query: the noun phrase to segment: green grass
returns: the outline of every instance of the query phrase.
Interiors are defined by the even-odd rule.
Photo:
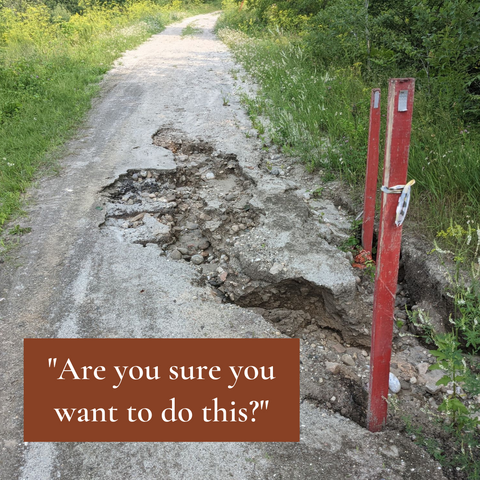
[[[251,118],[257,125],[262,116],[268,117],[268,133],[273,142],[283,147],[284,151],[300,157],[309,169],[320,169],[326,178],[331,178],[333,173],[351,185],[363,185],[367,148],[370,94],[371,88],[381,86],[383,94],[383,116],[386,110],[387,78],[382,78],[367,84],[357,64],[350,67],[313,67],[312,59],[306,53],[300,38],[274,30],[251,36],[237,30],[224,28],[218,30],[219,36],[231,49],[236,59],[260,87],[256,96],[243,98]],[[480,130],[478,125],[464,124],[454,111],[434,103],[422,89],[416,91],[408,176],[416,180],[411,204],[410,219],[416,219],[417,227],[434,237],[438,231],[447,229],[453,220],[464,226],[480,224]],[[220,26],[227,24],[225,18],[220,21]]]
[[[181,19],[188,14],[206,13],[218,8],[218,4],[193,5],[187,9],[178,0],[169,6],[161,7],[147,0],[129,3],[126,7],[89,7],[83,13],[66,19],[52,18],[51,13],[44,5],[29,6],[22,14],[10,9],[0,9],[0,233],[11,217],[19,214],[25,192],[40,171],[54,164],[64,142],[71,137],[91,106],[91,101],[99,89],[99,82],[115,61],[124,51],[136,47],[153,34],[162,31],[167,23]]]

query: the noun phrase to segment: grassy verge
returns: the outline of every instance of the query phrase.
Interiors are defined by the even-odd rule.
[[[230,47],[236,59],[260,86],[257,97],[244,99],[255,124],[263,115],[269,118],[267,129],[272,140],[283,147],[284,151],[299,156],[310,169],[320,168],[327,180],[339,176],[351,185],[363,185],[367,147],[370,92],[372,87],[381,87],[383,92],[383,116],[386,110],[387,78],[377,77],[367,82],[358,63],[347,67],[315,65],[300,37],[275,29],[259,32],[255,29],[247,11],[241,24],[237,10],[228,10],[218,24],[219,37]],[[463,122],[455,111],[442,104],[433,102],[426,89],[416,89],[410,156],[409,177],[416,179],[411,206],[410,217],[422,221],[416,226],[434,238],[439,231],[447,232],[448,228],[461,225],[464,232],[473,227],[473,239],[468,253],[470,260],[480,261],[474,258],[477,226],[480,222],[480,125]]]
[[[52,153],[69,138],[90,107],[92,97],[97,93],[99,82],[115,60],[126,50],[136,47],[154,33],[158,33],[169,23],[189,15],[212,11],[219,6],[212,4],[200,5],[193,2],[187,7],[178,0],[160,6],[148,0],[143,0],[136,2],[128,2],[122,7],[114,5],[109,7],[93,6],[84,9],[83,13],[62,18],[41,4],[31,5],[21,12],[6,8],[0,9],[0,232],[11,216],[19,212],[22,196],[39,169],[51,163]]]

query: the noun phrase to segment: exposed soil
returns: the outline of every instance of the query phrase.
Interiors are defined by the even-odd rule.
[[[108,187],[107,215],[104,228],[114,231],[133,243],[158,245],[160,254],[175,260],[193,263],[198,271],[194,283],[209,285],[219,302],[231,302],[260,314],[282,334],[303,339],[301,357],[302,399],[339,413],[365,427],[368,394],[369,350],[363,343],[347,342],[342,334],[341,315],[325,307],[329,294],[320,286],[301,277],[281,279],[282,266],[272,267],[270,282],[265,282],[242,270],[235,256],[234,246],[264,222],[264,211],[253,206],[256,186],[239,164],[236,155],[217,152],[213,145],[200,139],[191,139],[178,130],[162,129],[153,136],[154,144],[172,151],[177,165],[175,174],[146,170],[131,170]],[[413,334],[418,332],[408,321],[405,308],[419,308],[412,300],[405,270],[412,270],[403,258],[400,271],[395,314],[396,320],[402,322],[395,325],[391,371],[399,381],[401,389],[391,396],[392,401],[387,429],[405,432],[407,423],[421,427],[424,435],[438,439],[445,449],[453,448],[442,428],[432,420],[443,395],[449,387],[435,386],[438,375],[427,370],[435,359]],[[370,273],[357,271],[357,290],[366,301],[365,307],[370,309],[373,284]],[[451,470],[449,478],[462,479],[462,472]],[[342,236],[330,237],[331,243],[340,242]],[[418,277],[413,285],[413,290],[418,292]],[[256,252],[251,252],[251,261],[255,262]],[[311,199],[298,198],[301,203]]]

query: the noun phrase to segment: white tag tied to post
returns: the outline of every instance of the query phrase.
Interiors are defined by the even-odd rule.
[[[405,185],[397,185],[392,187],[388,187],[382,186],[381,191],[387,194],[392,193],[400,194],[400,196],[397,207],[396,211],[396,215],[395,224],[398,227],[402,225],[405,219],[409,204],[410,200],[411,185],[415,184],[415,180],[412,180]]]

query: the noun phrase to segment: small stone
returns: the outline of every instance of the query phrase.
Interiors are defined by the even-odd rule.
[[[308,192],[304,192],[306,193],[303,193],[302,197],[306,200],[310,200],[311,196],[312,195]]]
[[[228,194],[225,196],[225,200],[230,201],[232,201],[236,199],[238,197],[234,194]]]
[[[422,376],[426,374],[430,365],[428,363],[424,362],[420,363],[417,366],[418,373]]]
[[[198,224],[191,222],[187,222],[186,224],[186,228],[189,230],[194,230],[199,228]]]
[[[228,272],[225,271],[219,275],[219,279],[223,282],[225,282],[226,279],[228,275]]]
[[[199,242],[198,247],[199,249],[204,250],[208,249],[210,246],[210,242],[207,240],[203,240]]]
[[[334,396],[332,396],[330,400],[331,403],[332,401],[332,403],[336,401],[336,397]]]
[[[326,366],[326,370],[331,373],[334,374],[338,374],[340,369],[340,364],[333,362],[328,362],[328,360],[325,364]]]
[[[177,247],[177,250],[183,255],[188,255],[189,253],[188,249],[186,248],[181,247]]]
[[[411,377],[409,381],[411,384],[416,384],[417,382],[417,381],[416,377]]]
[[[345,365],[354,366],[355,364],[355,362],[351,355],[347,354],[345,354],[341,357],[343,362],[343,363],[347,364]]]
[[[239,229],[238,225],[232,225],[231,230],[235,233],[236,233],[240,230]]]
[[[140,172],[140,176],[144,178],[148,177],[147,176],[147,172],[143,170]]]
[[[401,390],[401,386],[400,382],[396,376],[392,373],[390,371],[389,376],[389,388],[392,393],[397,393]]]
[[[276,176],[280,175],[280,169],[277,167],[273,167],[270,171],[271,174]]]
[[[149,196],[150,198],[154,198],[157,196],[153,193],[150,193]]]
[[[195,264],[195,265],[199,265],[203,263],[204,259],[205,258],[201,255],[193,255],[191,258],[191,262]]]
[[[438,385],[436,384],[438,380],[435,378],[433,379],[429,379],[426,384],[425,387],[428,392],[432,394],[434,394],[442,388],[442,385]]]
[[[139,177],[137,173],[136,173],[132,175],[132,179],[135,180],[137,180]]]
[[[137,215],[130,220],[131,222],[135,222],[139,221],[143,219],[145,215],[145,212],[141,213]]]
[[[367,357],[368,355],[368,353],[364,350],[362,350],[361,353],[364,357]]]
[[[176,249],[171,252],[170,257],[173,260],[181,260],[183,258],[182,255],[182,253],[178,250]]]
[[[212,172],[207,172],[205,176],[205,177],[207,180],[211,180],[215,178],[215,174]]]
[[[333,349],[337,351],[338,353],[342,354],[346,352],[346,348],[341,345],[338,343],[334,343],[331,345]]]
[[[269,271],[270,274],[272,275],[276,275],[280,273],[282,271],[283,267],[280,263],[275,263]]]
[[[406,390],[410,390],[411,388],[411,387],[410,383],[400,379],[401,389]]]

